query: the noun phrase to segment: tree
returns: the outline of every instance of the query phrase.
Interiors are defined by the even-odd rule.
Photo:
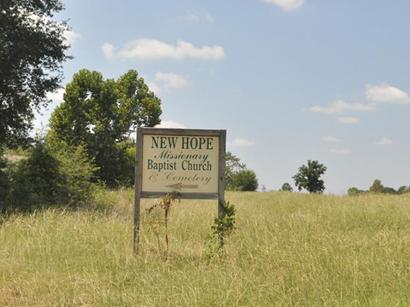
[[[382,185],[381,180],[377,179],[376,179],[370,187],[369,190],[369,192],[376,193],[383,193],[384,189],[384,186]]]
[[[398,194],[402,194],[409,193],[410,191],[410,185],[409,187],[407,186],[401,186],[397,191]]]
[[[234,155],[230,152],[227,152],[225,156],[225,185],[227,190],[246,191],[255,191],[258,186],[258,182],[255,173],[251,170],[247,169],[246,165],[240,161],[238,157]]]
[[[232,152],[227,152],[225,156],[225,181],[227,186],[229,186],[233,175],[239,171],[242,170],[246,169],[246,165],[243,163],[241,163],[240,159],[236,156],[231,153]]]
[[[361,190],[356,187],[350,187],[347,192],[348,195],[351,196],[358,195],[363,193],[365,192]]]
[[[256,175],[254,171],[248,169],[244,169],[237,172],[232,175],[231,182],[231,186],[233,190],[240,191],[255,191],[258,187],[258,181],[256,177]]]
[[[51,19],[55,13],[63,10],[62,3],[58,0],[26,0],[22,1],[12,0],[2,0],[0,6],[0,142],[0,146],[17,144],[26,138],[33,118],[33,110],[47,104],[46,93],[57,89],[61,80],[62,62],[69,58],[65,53],[69,46],[65,44],[63,35],[67,28],[66,23],[59,23]]]
[[[289,192],[293,192],[293,189],[291,185],[287,182],[283,184],[280,190],[283,191]]]
[[[84,145],[90,158],[94,160],[98,169],[96,173],[98,179],[103,181],[110,186],[132,183],[132,178],[128,178],[132,172],[133,167],[130,163],[127,153],[127,146],[135,146],[129,142],[129,137],[136,127],[144,126],[151,127],[160,123],[161,107],[160,101],[138,75],[137,71],[131,70],[122,76],[118,80],[110,79],[105,80],[99,72],[83,69],[74,75],[72,81],[66,85],[63,101],[54,111],[50,120],[49,141],[61,140],[72,146]]]
[[[299,191],[303,189],[307,190],[310,193],[321,193],[325,190],[324,181],[319,178],[324,174],[327,169],[324,165],[319,163],[318,161],[314,161],[308,160],[307,166],[303,165],[299,168],[297,174],[293,178],[295,182],[295,186],[297,187]]]

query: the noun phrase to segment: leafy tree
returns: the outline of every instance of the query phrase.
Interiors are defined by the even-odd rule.
[[[349,188],[347,192],[349,196],[357,195],[365,192],[361,190],[356,187],[352,187],[350,188]]]
[[[387,194],[398,194],[398,193],[394,188],[390,187],[384,187],[382,191],[382,193]]]
[[[63,32],[68,29],[65,24],[56,22],[51,19],[55,13],[62,10],[62,3],[58,0],[2,0],[0,4],[0,139],[0,145],[13,145],[26,138],[33,118],[33,109],[47,104],[46,93],[57,89],[61,80],[62,62],[69,58],[65,53],[68,47],[64,41]]]
[[[369,190],[369,192],[376,193],[383,193],[384,189],[384,186],[382,185],[381,180],[377,179],[376,179],[370,187]]]
[[[255,191],[258,187],[258,181],[256,177],[256,175],[254,171],[248,169],[244,169],[237,172],[232,175],[231,180],[231,186],[233,190],[242,191]]]
[[[308,160],[307,166],[303,165],[299,168],[297,174],[293,178],[295,182],[295,186],[297,187],[299,191],[303,189],[307,190],[310,193],[321,193],[325,190],[324,181],[319,178],[324,174],[327,169],[323,164],[321,164],[317,161]]]
[[[251,170],[247,169],[245,164],[241,162],[239,158],[231,153],[232,152],[227,152],[225,158],[225,185],[227,190],[248,191],[255,191],[258,186],[258,182],[255,173]]]
[[[292,192],[293,190],[292,186],[287,182],[283,184],[280,190],[283,191]]]
[[[246,165],[240,161],[240,159],[236,156],[231,153],[232,152],[227,152],[225,156],[225,179],[226,185],[228,188],[231,184],[232,176],[239,171],[246,169]]]
[[[407,186],[401,186],[397,191],[398,194],[402,194],[409,193],[410,191],[410,185],[409,187]]]
[[[160,123],[161,107],[160,101],[148,87],[135,70],[130,70],[117,80],[109,79],[105,80],[99,72],[83,69],[74,75],[72,81],[66,85],[63,102],[57,107],[51,116],[49,138],[51,140],[62,140],[71,146],[84,145],[91,159],[93,158],[98,169],[96,174],[98,178],[110,186],[132,182],[128,176],[133,176],[133,172],[129,173],[129,156],[127,156],[127,146],[123,145],[135,146],[129,142],[129,137],[136,127],[145,126],[151,127]],[[123,174],[126,169],[127,174]]]

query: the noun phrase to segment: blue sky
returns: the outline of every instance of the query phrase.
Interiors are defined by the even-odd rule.
[[[83,68],[100,71],[104,76],[116,78],[130,69],[136,69],[163,102],[163,127],[211,128],[226,129],[228,134],[228,149],[238,156],[257,174],[260,184],[269,189],[278,189],[285,182],[291,182],[299,166],[309,159],[319,160],[328,167],[325,178],[326,192],[342,194],[352,185],[365,189],[378,177],[386,186],[410,185],[410,141],[409,136],[410,94],[410,18],[410,2],[405,0],[385,1],[380,0],[342,1],[308,0],[285,0],[167,1],[151,0],[147,1],[69,0],[65,2],[66,10],[56,18],[69,20],[72,31],[66,35],[72,46],[69,52],[75,57],[64,65],[65,84],[70,81],[74,73]],[[61,91],[50,95],[54,102],[37,120],[37,126],[46,125],[49,114],[61,100]]]

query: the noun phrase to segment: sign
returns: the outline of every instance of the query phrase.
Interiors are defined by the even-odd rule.
[[[140,198],[158,198],[172,192],[178,192],[181,198],[192,199],[218,199],[220,203],[224,201],[224,176],[226,141],[226,130],[163,129],[156,128],[138,128],[137,135],[135,194],[134,227],[134,252],[138,251],[140,215]],[[219,205],[219,216],[223,215],[223,208]]]

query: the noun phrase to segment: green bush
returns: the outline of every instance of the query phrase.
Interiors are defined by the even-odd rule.
[[[64,203],[73,206],[80,206],[89,203],[92,199],[94,186],[93,181],[93,175],[98,167],[94,166],[93,161],[89,160],[87,153],[84,147],[80,145],[75,147],[71,147],[61,141],[58,145],[50,146],[50,151],[51,153],[59,163],[59,172],[63,178],[63,183],[61,189],[62,194],[61,195],[63,199],[65,198]]]
[[[31,211],[38,208],[59,205],[67,205],[72,207],[85,205],[91,202],[93,195],[93,189],[92,178],[95,168],[89,160],[83,146],[70,147],[62,142],[49,147],[45,142],[38,141],[31,150],[27,158],[12,166],[10,170],[10,189],[6,201],[5,208],[12,211]]]
[[[28,158],[17,163],[11,170],[11,186],[9,196],[7,200],[7,205],[8,209],[25,211],[32,210],[41,206],[45,206],[66,201],[66,197],[62,197],[63,192],[62,188],[64,180],[59,171],[59,163],[50,153],[45,144],[38,142],[31,151]]]
[[[6,168],[7,164],[5,159],[3,156],[3,152],[0,148],[0,212],[4,210],[6,205],[6,198],[8,194],[9,186],[9,178],[8,173]]]

